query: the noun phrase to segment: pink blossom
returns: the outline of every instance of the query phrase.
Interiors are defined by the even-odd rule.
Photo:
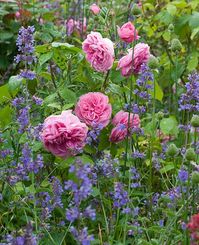
[[[21,17],[21,15],[19,11],[18,10],[15,14],[15,16],[17,19]]]
[[[114,50],[112,41],[107,38],[102,38],[101,34],[97,32],[91,32],[87,37],[83,44],[82,43],[83,50],[86,54],[86,58],[87,60],[91,65],[94,69],[100,72],[105,72],[111,68],[113,64],[114,58]]]
[[[136,114],[130,113],[130,121],[129,118],[129,113],[122,110],[118,112],[114,117],[112,121],[112,124],[115,126],[119,125],[117,124],[122,124],[126,126],[127,128],[128,126],[128,119],[129,121],[129,126],[130,128],[135,127],[137,128],[140,127],[140,119],[138,114]]]
[[[96,15],[100,13],[100,7],[98,5],[94,4],[93,3],[90,7],[90,9],[92,12],[92,13]]]
[[[70,19],[66,21],[66,23],[67,35],[70,36],[73,32],[76,25],[76,24],[74,19]]]
[[[112,129],[111,134],[109,138],[110,141],[116,143],[118,143],[122,141],[126,138],[127,134],[127,127],[126,129],[125,125],[119,124],[117,126]]]
[[[130,119],[129,117],[129,113],[121,110],[115,115],[112,121],[112,123],[115,127],[112,130],[109,139],[111,142],[118,143],[124,140],[127,136],[128,131],[128,127],[131,128],[136,128],[140,127],[140,120],[139,115],[130,113]]]
[[[130,43],[134,41],[135,40],[139,39],[138,33],[133,24],[130,21],[126,23],[121,27],[122,28],[118,27],[118,34],[121,40],[126,41],[124,42]]]
[[[141,66],[143,63],[147,63],[148,59],[149,61],[150,53],[150,47],[146,44],[142,43],[138,43],[134,48],[134,55],[132,49],[129,49],[129,53],[125,56],[123,57],[119,60],[117,69],[121,69],[121,72],[123,76],[128,76],[132,74],[133,71],[135,74],[139,73]],[[132,59],[132,55],[133,57],[133,62]]]
[[[75,30],[80,31],[82,31],[82,22],[78,20],[77,21],[71,18],[70,19],[66,21],[66,27],[67,35],[70,36]],[[87,27],[86,22],[86,18],[84,18],[83,25],[83,31],[85,32]]]
[[[76,21],[75,22],[75,26],[78,31],[82,31],[82,21],[78,20]],[[87,21],[85,17],[84,16],[83,27],[83,31],[86,32],[87,26]]]
[[[91,126],[95,124],[95,126],[99,125],[103,127],[107,126],[109,122],[111,116],[112,110],[111,104],[109,104],[109,100],[107,96],[102,93],[98,92],[91,92],[81,96],[75,108],[75,113],[79,118],[82,121],[88,125]]]
[[[85,140],[87,136],[88,129],[86,125],[86,124],[80,122],[80,120],[76,116],[72,114],[71,110],[67,110],[62,112],[61,115],[52,115],[45,119],[43,129],[41,133],[41,138],[44,145],[46,149],[52,153],[53,155],[61,157],[66,157],[77,154],[79,150],[83,148],[85,144]]]

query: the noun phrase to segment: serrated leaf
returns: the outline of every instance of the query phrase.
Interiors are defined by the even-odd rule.
[[[59,92],[61,96],[64,100],[65,102],[70,103],[75,103],[77,99],[76,96],[76,94],[71,90],[65,87],[63,89],[63,87],[59,89]]]
[[[160,123],[160,128],[163,133],[167,135],[177,135],[178,133],[178,123],[175,117],[172,116],[168,118],[163,118]]]
[[[170,165],[167,165],[160,169],[160,172],[161,174],[166,173],[174,169],[175,168],[173,164],[168,164]]]
[[[51,52],[46,53],[41,55],[39,58],[39,63],[41,67],[44,63],[45,63],[52,58],[53,54],[52,50]]]
[[[62,48],[63,48],[73,52],[78,52],[79,53],[80,52],[81,54],[82,50],[76,47],[75,46],[68,43],[67,43],[54,42],[51,44],[53,48],[59,48],[57,47]]]
[[[191,38],[191,40],[193,40],[195,36],[199,33],[199,27],[198,27],[196,29],[195,27],[192,31]]]
[[[156,98],[155,99],[160,101],[161,103],[163,98],[164,93],[163,95],[163,90],[162,89],[156,81],[155,82],[155,92],[154,94],[154,89],[149,92],[151,94],[152,98]],[[148,83],[151,84],[151,82]]]
[[[22,83],[23,83],[24,79],[20,77],[18,75],[16,76],[11,76],[9,79],[8,83],[9,91],[13,93],[14,92],[19,88]]]
[[[7,101],[10,99],[11,99],[10,93],[9,92],[9,88],[8,84],[4,84],[6,85],[0,86],[0,103]]]
[[[187,68],[189,71],[193,71],[198,65],[198,55],[199,54],[196,53],[192,54],[190,58],[188,63]]]
[[[12,118],[12,110],[8,105],[6,106],[2,108],[1,107],[0,114],[0,126],[3,127],[4,127],[10,123]]]

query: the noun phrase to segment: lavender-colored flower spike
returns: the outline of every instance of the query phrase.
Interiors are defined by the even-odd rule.
[[[19,31],[18,36],[16,43],[19,53],[15,58],[15,62],[18,63],[23,62],[25,65],[26,69],[22,71],[21,71],[19,76],[26,79],[33,80],[36,76],[36,74],[32,71],[27,68],[31,65],[31,64],[36,62],[36,58],[34,54],[34,39],[33,34],[35,30],[34,26],[28,26],[27,28],[23,27],[21,27]]]

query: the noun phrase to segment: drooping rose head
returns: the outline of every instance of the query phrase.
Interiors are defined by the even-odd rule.
[[[98,5],[94,4],[93,3],[90,7],[90,9],[92,12],[92,13],[96,15],[100,13],[100,7]]]
[[[123,40],[125,42],[130,43],[134,41],[134,40],[138,40],[139,38],[138,33],[133,24],[130,21],[126,23],[120,28],[119,26],[117,30],[118,32],[118,34],[121,40]]]
[[[107,38],[102,38],[101,34],[97,32],[91,32],[84,41],[82,45],[83,51],[85,52],[87,61],[89,62],[94,69],[100,72],[104,72],[108,71],[112,67],[114,60],[114,50],[112,41]]]
[[[127,127],[123,124],[118,124],[117,126],[113,128],[110,135],[109,140],[114,143],[118,143],[122,141],[126,138],[127,134]]]
[[[128,127],[128,119],[129,121],[129,127],[131,128],[135,127],[136,128],[140,127],[140,119],[138,114],[136,114],[130,113],[130,121],[129,118],[129,113],[122,110],[118,112],[114,117],[112,121],[112,123],[115,127],[116,126],[119,124],[126,125],[124,126]]]
[[[147,63],[148,59],[149,61],[150,53],[150,47],[146,44],[142,43],[138,43],[134,48],[134,54],[132,49],[130,49],[128,54],[119,60],[117,69],[121,69],[121,72],[123,76],[129,76],[133,73],[138,74],[141,68],[141,65]],[[132,62],[132,56],[134,57]]]
[[[71,110],[67,110],[62,112],[61,115],[52,115],[45,119],[43,128],[41,134],[41,138],[44,145],[46,149],[52,153],[53,155],[61,157],[67,157],[72,155],[76,155],[80,149],[81,150],[84,146],[87,135],[88,129],[85,123],[80,122],[79,118],[72,114]]]
[[[107,126],[111,117],[112,109],[112,107],[110,103],[109,105],[109,100],[107,96],[102,93],[98,92],[91,92],[81,96],[75,108],[75,113],[79,118],[82,121],[88,125],[91,126],[95,124],[96,127],[96,125],[100,125],[103,127]]]

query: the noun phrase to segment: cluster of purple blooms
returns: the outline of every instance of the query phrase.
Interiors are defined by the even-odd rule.
[[[38,244],[36,236],[33,233],[33,228],[31,222],[30,224],[29,222],[25,228],[24,234],[23,236],[19,236],[15,237],[11,235],[8,235],[6,238],[6,243],[0,243],[3,245],[36,245]]]
[[[116,208],[123,208],[127,205],[129,201],[128,193],[129,192],[125,191],[123,183],[119,182],[115,182],[114,187],[113,202],[113,206]]]
[[[135,159],[144,159],[146,156],[144,153],[140,152],[137,150],[135,150],[132,154],[132,158]]]
[[[37,199],[36,203],[38,207],[41,207],[41,220],[44,221],[50,218],[51,216],[52,211],[56,208],[63,208],[62,197],[62,195],[64,191],[60,181],[57,177],[53,176],[52,176],[50,180],[52,189],[52,196],[47,192],[40,192],[36,194]]]
[[[94,236],[93,235],[89,235],[88,232],[88,231],[87,227],[86,227],[79,231],[73,226],[70,229],[70,230],[76,240],[79,241],[80,244],[83,245],[90,245],[91,241],[95,240],[94,239]]]
[[[136,97],[134,102],[131,104],[125,104],[124,109],[133,113],[134,114],[138,114],[140,115],[145,113],[146,111],[146,104],[149,104],[151,101],[151,90],[153,89],[153,85],[150,83],[154,81],[154,77],[153,74],[150,69],[146,64],[144,64],[141,66],[139,78],[136,80],[136,84],[137,86],[135,90],[133,92],[135,96]]]
[[[186,92],[181,95],[179,102],[179,110],[181,111],[198,112],[199,112],[199,74],[195,72],[188,76],[189,83],[188,81],[185,85],[186,91]]]
[[[178,177],[181,183],[185,183],[188,179],[189,175],[187,170],[186,170],[184,166],[182,166],[178,173]]]
[[[109,178],[114,177],[119,173],[119,160],[116,158],[112,158],[110,154],[105,154],[103,157],[103,158],[96,162],[95,166],[94,167],[94,172],[100,177],[105,177]]]
[[[25,143],[22,148],[22,153],[18,163],[10,169],[10,173],[13,174],[11,179],[10,184],[14,184],[18,181],[23,180],[29,180],[29,173],[31,173],[31,172],[36,174],[38,173],[40,169],[42,169],[44,165],[43,163],[43,159],[42,155],[38,154],[36,157],[36,159],[33,159],[32,149],[30,147],[28,143]],[[12,177],[16,176],[15,177],[15,178]]]
[[[130,172],[131,179],[132,181],[131,186],[132,188],[136,188],[141,187],[141,184],[139,180],[140,180],[140,175],[135,167],[133,167],[129,170]]]
[[[20,53],[15,57],[15,62],[17,63],[24,62],[25,66],[25,70],[21,71],[20,76],[21,77],[28,79],[33,80],[36,76],[34,72],[28,69],[28,65],[29,67],[32,63],[36,62],[36,58],[34,55],[34,41],[33,34],[35,30],[34,26],[28,26],[27,28],[23,27],[21,27],[19,31],[17,40],[16,44]]]
[[[150,82],[148,81],[153,81],[154,79],[153,73],[151,72],[149,68],[146,64],[142,64],[140,71],[140,75],[138,79],[136,81],[137,88],[134,90],[134,94],[141,99],[145,101],[150,102],[151,98],[151,94],[149,92],[151,89],[152,91],[153,85],[148,83]]]
[[[92,179],[92,169],[90,165],[88,164],[84,164],[79,160],[77,160],[75,164],[70,166],[69,172],[74,173],[77,179],[77,183],[71,180],[68,180],[65,184],[65,190],[70,191],[72,195],[72,198],[69,207],[66,211],[66,219],[70,222],[74,222],[75,220],[79,220],[84,217],[93,220],[95,220],[96,214],[94,209],[90,206],[82,210],[81,205],[82,202],[89,198],[92,192],[92,186],[93,188]],[[74,227],[73,227],[71,231],[77,241],[78,241],[82,244],[90,244],[90,241],[93,240],[93,235],[89,236],[87,232],[87,228],[86,227],[82,230],[77,231]]]
[[[86,143],[90,145],[92,145],[94,142],[94,144],[98,144],[99,142],[99,137],[100,133],[103,128],[103,126],[104,125],[100,124],[93,123],[91,131],[90,129],[87,135]]]

